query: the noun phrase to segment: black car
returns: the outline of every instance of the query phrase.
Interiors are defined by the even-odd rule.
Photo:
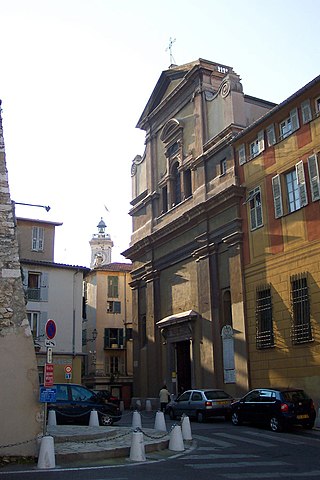
[[[185,414],[192,418],[195,418],[198,422],[202,422],[209,418],[220,416],[224,416],[227,419],[231,418],[231,405],[233,398],[228,394],[222,390],[216,389],[194,389],[192,390],[188,390],[184,392],[173,401],[168,404],[166,411],[169,415],[171,419],[175,419],[177,417],[181,417],[182,414]]]
[[[121,413],[118,405],[108,402],[96,393],[81,385],[80,384],[56,384],[51,388],[56,389],[56,401],[53,403],[48,403],[48,410],[55,410],[56,416],[57,424],[65,424],[88,425],[90,418],[90,413],[93,409],[97,411],[100,425],[107,426],[112,425],[114,422],[119,421],[121,417]]]
[[[276,389],[269,388],[265,389],[255,389],[251,391],[242,398],[231,405],[232,415],[232,423],[237,426],[245,422],[260,424],[266,424],[275,432],[283,430],[296,425],[300,425],[307,429],[312,429],[316,418],[316,413],[313,401],[302,389],[287,388],[281,389]]]
[[[104,402],[109,403],[113,403],[119,406],[120,405],[120,401],[118,397],[114,396],[110,391],[106,390],[92,390],[97,396],[102,398]]]

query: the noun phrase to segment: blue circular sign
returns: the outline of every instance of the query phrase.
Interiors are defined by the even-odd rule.
[[[56,324],[53,319],[49,319],[46,323],[45,330],[46,330],[46,334],[47,338],[51,340],[55,337],[56,333]]]

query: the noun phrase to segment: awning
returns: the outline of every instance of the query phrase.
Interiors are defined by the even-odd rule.
[[[186,311],[171,315],[164,318],[157,322],[156,324],[159,328],[163,328],[166,327],[191,320],[196,319],[199,315],[198,313],[192,310],[187,310],[189,311]]]

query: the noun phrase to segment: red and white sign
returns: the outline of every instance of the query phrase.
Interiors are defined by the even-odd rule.
[[[64,368],[66,374],[68,374],[72,373],[72,366],[70,365],[66,365]]]
[[[57,328],[56,329],[56,324],[54,320],[50,319],[46,322],[45,329],[47,338],[51,340],[55,337]]]
[[[53,364],[47,363],[45,364],[44,375],[44,387],[52,387],[54,383],[54,368]]]

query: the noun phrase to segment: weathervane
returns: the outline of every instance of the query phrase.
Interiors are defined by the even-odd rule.
[[[168,50],[170,53],[170,65],[171,65],[175,64],[175,60],[172,53],[172,48],[173,44],[176,40],[177,39],[173,39],[170,37],[169,41],[169,45],[166,49],[166,53]]]

